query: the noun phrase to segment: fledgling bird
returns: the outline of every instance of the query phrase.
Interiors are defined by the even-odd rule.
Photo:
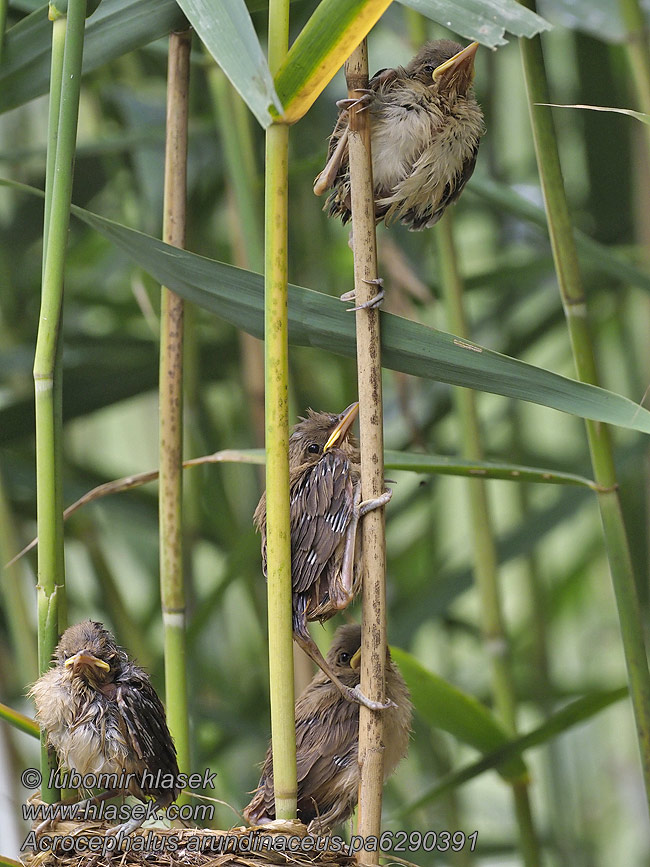
[[[363,102],[370,114],[372,163],[376,220],[389,224],[397,219],[413,231],[428,228],[439,220],[447,206],[457,200],[475,167],[480,137],[484,132],[482,111],[476,101],[472,87],[474,75],[474,58],[479,43],[473,43],[465,48],[451,40],[439,40],[425,44],[407,66],[381,70],[371,78],[368,91],[358,100],[341,100],[338,104],[342,109],[330,139],[327,164],[315,181],[314,192],[318,195],[333,187],[324,209],[345,223],[351,219],[350,178],[348,152],[348,110],[354,102]]]
[[[298,795],[298,818],[309,827],[310,832],[321,832],[348,819],[357,804],[359,778],[358,745],[359,707],[345,700],[323,671],[317,673],[295,704]],[[384,780],[390,775],[407,752],[411,725],[412,711],[409,693],[401,674],[387,651],[386,680],[386,695],[395,704],[384,712]],[[340,627],[336,632],[327,657],[328,663],[342,681],[352,688],[359,684],[361,629],[356,623]],[[258,787],[253,798],[244,811],[244,817],[252,824],[263,824],[275,819],[272,749],[269,745]]]
[[[349,430],[358,413],[358,403],[353,403],[338,415],[311,410],[294,428],[289,441],[290,527],[291,539],[294,639],[332,681],[344,697],[376,710],[384,707],[362,695],[357,681],[353,688],[342,683],[323,657],[308,630],[307,621],[326,621],[347,606],[355,596],[360,586],[361,538],[357,539],[358,521],[365,513],[388,503],[392,494],[389,489],[376,499],[361,502],[359,448]],[[261,535],[263,571],[267,576],[266,547],[266,495],[263,494],[254,513],[254,522]]]
[[[54,653],[54,665],[35,682],[29,691],[36,703],[36,719],[47,734],[48,744],[55,749],[61,768],[75,770],[82,776],[89,774],[134,774],[126,789],[103,793],[101,800],[119,794],[130,794],[144,801],[147,795],[154,797],[157,808],[167,807],[181,793],[177,781],[179,774],[175,747],[166,722],[165,711],[145,671],[130,660],[125,650],[117,645],[112,634],[97,621],[85,620],[68,628],[63,634]],[[110,829],[111,834],[131,834],[144,821],[133,819]],[[155,779],[151,782],[143,776],[145,771]]]

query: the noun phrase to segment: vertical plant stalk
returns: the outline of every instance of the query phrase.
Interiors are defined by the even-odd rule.
[[[534,673],[533,696],[543,714],[548,716],[553,712],[555,704],[548,652],[549,642],[548,631],[550,616],[548,594],[539,566],[539,558],[536,550],[530,550],[524,560],[525,578],[529,597],[530,621],[525,628],[530,630],[532,640],[531,669]],[[546,746],[547,760],[543,769],[546,779],[546,797],[549,813],[550,844],[556,846],[560,857],[570,862],[572,849],[572,836],[570,831],[572,807],[560,745],[553,738]],[[513,403],[510,419],[514,434],[511,446],[513,460],[519,463],[521,455],[519,406]],[[524,483],[516,486],[517,502],[520,520],[524,522],[530,515],[528,486]]]
[[[39,671],[43,673],[48,668],[65,619],[64,594],[63,508],[61,487],[62,383],[60,334],[62,321],[65,254],[67,243],[78,116],[86,5],[86,0],[70,0],[67,17],[54,21],[52,51],[52,84],[48,130],[48,145],[41,305],[33,371],[35,391],[38,555],[38,582],[37,586]],[[43,735],[41,755],[41,771],[44,782],[49,776],[49,768],[56,768],[56,757],[46,749]],[[59,792],[43,784],[42,796],[45,801],[56,801]]]
[[[619,7],[627,33],[627,54],[638,102],[638,108],[645,113],[650,113],[650,45],[648,41],[646,21],[639,0],[619,0]],[[650,144],[650,127],[644,124],[646,139]]]
[[[23,563],[14,563],[10,566],[0,567],[0,587],[4,604],[4,612],[7,622],[16,667],[12,675],[14,686],[32,683],[38,676],[38,661],[32,624],[23,590],[24,568]],[[6,493],[3,477],[0,472],[0,563],[8,563],[10,552],[18,550],[18,537],[14,519]]]
[[[159,386],[160,402],[159,458],[160,464],[159,499],[160,565],[160,585],[163,617],[166,707],[170,730],[175,742],[180,772],[188,772],[190,767],[189,726],[186,669],[186,606],[183,563],[182,528],[183,339],[183,300],[164,285],[161,289],[161,334]],[[186,225],[186,180],[188,137],[188,103],[191,31],[170,34],[168,66],[163,232],[165,243],[184,248]]]
[[[379,309],[356,310],[357,357],[360,428],[362,500],[376,498],[384,492],[383,420]],[[384,702],[385,696],[386,626],[385,547],[384,508],[370,511],[362,520],[363,559],[361,689],[370,699]],[[355,299],[358,306],[376,295],[377,261],[369,112],[350,108],[349,139]],[[358,818],[358,833],[365,838],[380,835],[383,785],[383,714],[361,706],[359,718],[359,754],[360,774]],[[368,87],[367,45],[364,39],[344,65],[349,97],[358,97],[357,91]],[[378,864],[378,852],[361,850],[364,863]]]
[[[259,174],[255,158],[249,112],[243,101],[229,82],[221,69],[212,62],[207,73],[223,147],[228,184],[231,190],[236,218],[233,222],[232,243],[235,265],[260,273],[264,270],[263,228],[261,216],[262,210],[256,183]],[[242,378],[249,406],[255,445],[264,445],[264,352],[262,344],[258,339],[240,330],[239,336],[242,365]],[[264,468],[259,467],[260,479],[263,480]]]
[[[8,0],[0,0],[0,62],[2,61],[4,53],[4,46],[6,25],[7,21],[8,5]]]
[[[288,126],[274,122],[266,131],[265,217],[265,410],[267,525],[267,575],[271,725],[275,805],[276,817],[281,819],[295,818],[297,809],[296,753],[295,736],[292,614],[291,551],[289,515],[288,405]],[[289,0],[269,0],[269,65],[272,75],[276,74],[288,50]]]
[[[484,642],[490,660],[492,689],[496,712],[508,730],[514,735],[517,731],[516,712],[516,693],[510,665],[508,637],[503,615],[498,576],[498,561],[494,539],[486,483],[481,479],[466,479],[466,485],[473,542],[474,575],[480,599],[481,625]],[[437,225],[435,232],[449,330],[461,338],[470,338],[463,301],[463,286],[459,270],[452,229],[451,215],[448,211]],[[453,394],[460,431],[463,457],[472,460],[483,460],[483,454],[475,396],[471,389],[455,388]],[[527,784],[523,782],[514,782],[512,789],[524,863],[529,867],[540,864],[540,852],[533,822]]]
[[[530,40],[519,39],[537,160],[543,192],[554,261],[578,379],[591,384],[598,384],[594,348],[588,324],[587,309],[560,163],[551,109],[537,103],[550,103],[541,42],[539,36]],[[650,678],[640,609],[632,563],[618,492],[609,426],[586,420],[587,433],[595,481],[603,488],[597,495],[607,552],[617,605],[632,702],[636,722],[646,794],[650,810]],[[535,10],[534,0],[526,0],[524,5]]]

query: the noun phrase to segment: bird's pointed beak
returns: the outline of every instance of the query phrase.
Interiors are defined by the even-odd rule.
[[[350,667],[354,670],[358,669],[360,665],[361,659],[361,647],[355,653],[350,660]]]
[[[340,414],[338,422],[323,448],[323,453],[344,439],[358,414],[359,408],[359,403],[355,402],[349,406]]]
[[[479,46],[479,42],[474,42],[437,67],[432,74],[433,81],[439,84],[444,84],[445,80],[451,83],[452,80],[457,79],[464,84],[466,90],[472,82],[474,77],[474,58]]]
[[[108,671],[110,670],[110,666],[104,661],[98,658],[84,649],[66,660],[64,664],[66,668],[72,667],[75,674],[80,668],[87,667],[93,667]]]

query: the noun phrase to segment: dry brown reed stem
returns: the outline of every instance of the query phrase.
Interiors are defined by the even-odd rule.
[[[362,500],[379,497],[384,490],[383,421],[379,309],[357,309],[356,318]],[[364,550],[361,689],[371,700],[384,701],[385,691],[386,628],[385,556],[384,509],[380,508],[368,513],[363,519],[361,530]],[[360,306],[377,294],[377,263],[369,113],[358,105],[350,108],[349,141],[354,262],[354,281],[356,304]],[[383,721],[381,713],[361,706],[359,721],[359,758],[361,774],[359,790],[358,831],[363,838],[380,835],[383,780]],[[350,98],[358,97],[360,90],[368,87],[367,47],[365,39],[346,61],[345,72]],[[370,865],[378,863],[378,852],[362,851],[359,858]]]
[[[161,286],[161,340],[159,386],[160,409],[159,438],[160,478],[159,496],[160,586],[164,632],[165,682],[167,717],[178,755],[179,768],[183,771],[189,771],[189,727],[185,657],[185,619],[186,613],[182,545],[183,349],[183,299],[167,288]],[[187,185],[188,111],[191,31],[170,34],[169,47],[163,229],[163,241],[180,248],[185,246]]]

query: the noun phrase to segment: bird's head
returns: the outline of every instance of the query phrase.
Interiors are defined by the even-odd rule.
[[[351,687],[358,685],[360,681],[360,663],[361,629],[360,624],[346,624],[337,629],[327,655],[327,660],[342,682]]]
[[[121,653],[112,635],[97,621],[85,620],[70,627],[63,633],[55,652],[57,664],[70,674],[71,678],[80,677],[91,684],[101,684],[111,681],[117,668],[121,663]]]
[[[356,440],[349,431],[358,413],[359,405],[356,401],[338,415],[324,412],[316,412],[310,409],[307,415],[294,428],[289,441],[289,460],[292,468],[317,463],[328,450],[335,448],[343,450],[349,458],[358,461],[358,448]]]
[[[474,58],[479,45],[476,41],[464,48],[451,40],[438,40],[425,44],[406,68],[408,76],[434,88],[442,94],[465,96],[473,83],[474,75]]]

